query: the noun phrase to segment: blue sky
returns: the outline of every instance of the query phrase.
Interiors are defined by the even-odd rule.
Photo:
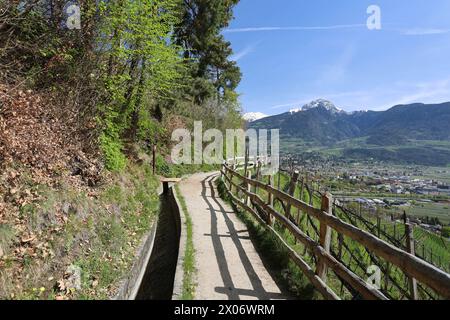
[[[318,98],[328,99],[345,110],[384,110],[394,105],[415,102],[428,103],[450,101],[450,0],[444,0],[338,0],[242,0],[235,9],[235,18],[223,35],[232,43],[235,58],[244,74],[238,90],[241,94],[240,100],[245,112],[262,112],[270,115],[284,112]],[[382,30],[370,30],[366,27],[367,9],[371,5],[378,5],[381,9]]]

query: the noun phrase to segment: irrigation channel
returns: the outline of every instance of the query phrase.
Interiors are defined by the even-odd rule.
[[[173,292],[175,274],[177,265],[181,230],[180,213],[172,189],[166,187],[163,194],[160,197],[160,211],[153,249],[142,281],[135,300],[171,300]]]

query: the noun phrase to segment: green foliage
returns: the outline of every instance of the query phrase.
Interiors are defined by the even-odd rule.
[[[446,226],[447,227],[443,227],[442,232],[442,236],[446,238],[450,238],[450,227]]]
[[[232,18],[232,8],[239,1],[196,1],[202,14],[192,13],[186,2],[178,0],[115,1],[99,0],[85,0],[81,2],[81,30],[69,30],[63,25],[67,17],[63,7],[72,1],[26,0],[22,1],[0,1],[2,15],[0,38],[2,45],[0,52],[0,80],[19,85],[25,84],[48,95],[50,101],[58,102],[69,123],[79,125],[73,132],[82,132],[83,153],[102,151],[106,167],[117,180],[117,185],[109,186],[97,200],[80,193],[73,197],[82,203],[71,207],[67,223],[51,244],[57,252],[67,254],[63,259],[53,259],[44,266],[36,266],[36,259],[30,255],[24,255],[23,262],[30,270],[25,270],[27,282],[45,282],[48,278],[47,269],[62,272],[68,261],[82,268],[83,288],[74,298],[106,298],[117,282],[130,267],[137,246],[152,222],[158,206],[157,183],[149,168],[135,168],[126,156],[134,153],[129,146],[158,145],[158,150],[163,150],[157,159],[158,174],[177,177],[194,172],[218,170],[216,166],[200,165],[190,166],[169,164],[164,157],[170,147],[169,137],[174,126],[191,126],[194,120],[205,120],[205,129],[213,127],[221,129],[241,126],[240,111],[235,90],[241,75],[235,62],[230,61],[231,48],[220,33]],[[50,189],[47,199],[41,206],[24,205],[19,216],[36,232],[45,225],[46,216],[66,200],[72,204],[75,200]],[[0,226],[0,244],[5,252],[14,239],[13,229]],[[195,26],[187,27],[188,39],[176,32],[180,26],[187,26],[187,16],[195,14]],[[30,292],[29,298],[52,298],[53,292]],[[171,115],[182,120],[170,126]],[[92,285],[93,279],[99,280],[97,290]],[[190,260],[186,267],[191,268],[194,263]],[[183,46],[183,38],[188,40],[187,46]],[[0,294],[4,297],[4,289],[0,287]],[[6,266],[13,262],[4,260]],[[198,49],[191,55],[193,47]]]
[[[27,76],[27,82],[38,88],[47,88],[65,100],[62,104],[71,104],[78,117],[90,122],[95,116],[100,129],[86,135],[100,141],[100,148],[104,154],[107,169],[116,171],[124,168],[126,162],[122,150],[127,144],[143,141],[148,145],[157,144],[164,148],[170,148],[170,128],[163,128],[162,123],[173,114],[185,117],[189,126],[194,120],[202,120],[206,123],[205,128],[228,128],[241,127],[240,111],[235,90],[241,78],[241,74],[235,62],[230,60],[232,53],[231,46],[220,33],[233,17],[232,9],[239,1],[171,0],[126,1],[86,0],[81,7],[82,25],[80,30],[65,30],[66,15],[63,8],[70,1],[58,1],[42,0],[37,4],[33,1],[22,1],[18,4],[9,4],[3,15],[8,34],[0,34],[0,42],[10,44],[0,51],[0,64],[11,67],[7,74],[15,73]],[[86,131],[82,122],[80,131]]]
[[[123,147],[121,141],[117,137],[113,137],[103,132],[100,137],[100,145],[105,157],[105,164],[108,170],[115,171],[120,171],[124,169],[126,165],[127,161],[125,156],[122,151]]]
[[[151,144],[156,144],[158,141],[158,137],[164,136],[166,131],[164,127],[154,119],[152,117],[148,109],[141,109],[140,112],[138,128],[138,139],[142,141],[147,141]]]
[[[172,175],[172,171],[169,165],[165,160],[163,156],[159,155],[157,155],[156,160],[156,164],[157,174],[168,177]]]

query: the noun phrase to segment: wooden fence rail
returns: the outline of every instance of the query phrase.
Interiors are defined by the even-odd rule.
[[[292,192],[286,193],[271,186],[270,179],[268,184],[252,179],[250,175],[245,176],[236,171],[238,163],[234,162],[231,167],[228,163],[224,164],[221,172],[226,182],[227,190],[233,201],[243,209],[253,215],[267,228],[282,240],[273,227],[273,219],[289,230],[297,241],[301,242],[316,257],[317,265],[315,271],[292,249],[288,246],[291,258],[301,269],[320,293],[327,299],[335,299],[339,298],[327,284],[327,268],[331,269],[335,274],[346,282],[366,299],[387,299],[385,295],[350,270],[330,253],[330,244],[331,230],[335,230],[338,234],[346,236],[355,241],[388,262],[396,266],[410,278],[412,289],[415,280],[428,286],[445,299],[450,299],[450,275],[410,253],[394,246],[370,233],[345,222],[331,214],[332,198],[330,194],[324,195],[322,199],[322,205],[320,209],[295,198]],[[290,216],[279,213],[273,206],[273,199],[279,199],[287,209],[295,208],[318,220],[320,224],[320,238],[318,243],[304,233],[292,220]],[[257,193],[257,189],[264,190],[268,195],[268,202],[264,201]],[[262,219],[255,210],[251,207],[252,203],[265,213],[266,219]],[[247,199],[243,202],[233,194],[233,189],[244,194]],[[237,178],[241,183],[234,182],[233,178]]]

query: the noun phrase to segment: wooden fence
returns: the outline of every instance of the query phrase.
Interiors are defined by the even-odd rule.
[[[309,280],[325,299],[339,300],[340,296],[327,283],[328,269],[332,270],[336,276],[344,282],[364,299],[375,299],[388,300],[387,296],[378,288],[374,287],[338,259],[330,250],[332,229],[341,237],[346,236],[359,244],[367,250],[395,266],[408,277],[409,299],[417,299],[417,281],[432,289],[441,298],[450,299],[450,274],[443,271],[415,256],[413,252],[408,252],[389,243],[368,232],[348,223],[333,215],[332,209],[333,205],[332,195],[328,193],[321,196],[321,208],[315,208],[312,203],[307,203],[294,197],[295,183],[298,178],[298,172],[294,173],[287,192],[273,186],[274,181],[269,177],[269,183],[262,182],[258,179],[261,165],[257,165],[258,161],[254,161],[252,167],[256,168],[255,173],[256,178],[252,178],[250,167],[246,164],[243,170],[238,170],[238,164],[236,160],[224,163],[221,172],[222,178],[227,188],[228,194],[234,203],[255,217],[268,231],[273,233],[286,247],[292,260],[303,272]],[[292,207],[319,221],[318,240],[314,240],[300,228],[291,215]],[[291,247],[274,227],[275,221],[291,233],[313,256],[316,262],[314,267],[307,263],[298,252]],[[274,204],[275,199],[281,203],[284,209],[284,215],[276,210]],[[257,189],[263,190],[267,195],[267,199],[263,199]],[[244,200],[237,196],[237,193],[244,194]]]

